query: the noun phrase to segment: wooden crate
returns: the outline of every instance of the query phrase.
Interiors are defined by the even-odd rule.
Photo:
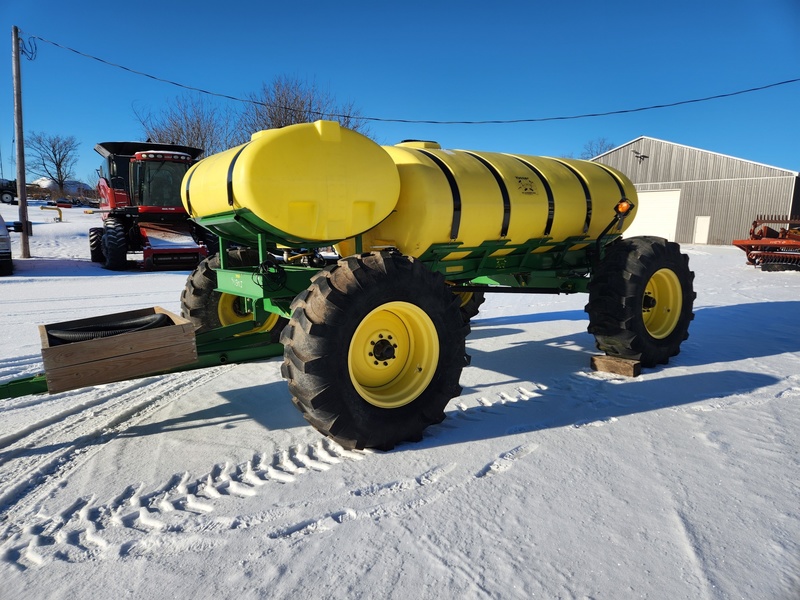
[[[94,385],[119,381],[156,374],[191,364],[197,360],[196,342],[193,325],[187,320],[159,307],[148,308],[84,319],[39,326],[42,345],[42,354],[48,391],[54,393]],[[70,329],[89,326],[107,325],[123,319],[147,316],[157,313],[166,314],[173,323],[166,326],[138,331],[127,332],[111,336],[83,341],[65,342],[50,335],[49,331]]]

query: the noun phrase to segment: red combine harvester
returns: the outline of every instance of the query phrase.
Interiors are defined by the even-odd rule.
[[[202,150],[186,146],[140,142],[104,142],[96,145],[95,150],[105,159],[100,169],[98,186],[99,206],[105,226],[89,229],[90,259],[111,270],[124,270],[129,267],[128,254],[142,252],[141,265],[146,269],[192,269],[207,255],[216,251],[218,242],[215,236],[190,220],[181,202],[180,187],[184,174],[200,155]]]
[[[741,249],[746,253],[748,264],[759,266],[765,271],[800,270],[800,216],[758,216],[752,225],[749,239],[731,241],[733,245]]]

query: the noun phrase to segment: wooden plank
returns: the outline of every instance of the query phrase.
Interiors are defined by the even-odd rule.
[[[591,357],[591,365],[593,369],[597,371],[608,372],[629,377],[638,377],[641,373],[641,364],[639,361],[604,355],[595,355]]]
[[[80,365],[68,366],[46,370],[45,374],[49,393],[56,393],[89,386],[127,380],[156,374],[193,363],[197,360],[196,345],[192,342],[185,342],[181,344],[148,350],[110,358]]]
[[[181,343],[189,339],[184,331],[177,327],[167,326],[145,331],[124,333],[118,335],[77,342],[70,343],[43,349],[42,353],[45,370],[70,366],[77,366],[114,356],[121,356],[142,351],[159,349]]]

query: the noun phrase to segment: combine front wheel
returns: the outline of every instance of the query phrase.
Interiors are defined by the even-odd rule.
[[[688,257],[680,252],[679,245],[657,237],[635,237],[615,242],[608,250],[605,258],[594,272],[589,288],[589,301],[585,308],[590,320],[588,331],[595,335],[597,348],[609,355],[639,360],[645,368],[667,363],[669,358],[679,353],[681,343],[688,338],[688,328],[693,316],[692,307],[696,295],[693,290],[694,273],[688,268]]]
[[[125,228],[123,224],[114,218],[110,217],[105,220],[104,225],[101,248],[104,259],[104,268],[111,270],[119,271],[126,270],[128,266],[127,261],[127,241]]]
[[[89,234],[90,257],[92,262],[102,263],[105,262],[105,257],[103,251],[103,243],[102,238],[104,229],[101,227],[96,227],[91,229],[90,227]]]
[[[312,281],[311,286],[293,301],[292,316],[281,337],[285,352],[282,374],[288,380],[294,403],[314,427],[346,447],[391,449],[398,442],[419,440],[426,427],[443,419],[445,405],[460,392],[459,379],[465,363],[465,338],[470,326],[462,320],[458,299],[445,284],[442,277],[411,258],[389,253],[374,253],[348,257],[320,272]]]

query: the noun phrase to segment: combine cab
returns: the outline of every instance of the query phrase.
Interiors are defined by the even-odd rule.
[[[750,239],[735,240],[731,243],[746,253],[748,263],[758,267],[765,271],[800,270],[800,216],[787,217],[783,216],[759,216],[753,222],[750,232]]]
[[[216,248],[216,237],[191,221],[181,202],[180,187],[183,176],[203,151],[185,146],[169,145],[140,142],[107,142],[95,145],[95,149],[105,160],[100,170],[98,193],[105,226],[91,229],[89,233],[91,259],[112,270],[125,270],[129,267],[128,254],[142,252],[141,266],[147,269],[191,269],[209,254],[208,247]]]

